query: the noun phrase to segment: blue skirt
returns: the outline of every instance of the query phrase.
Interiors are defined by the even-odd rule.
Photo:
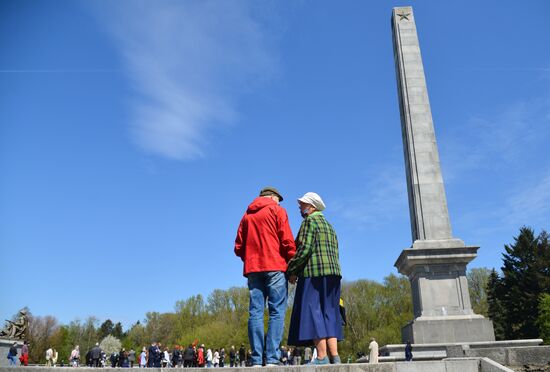
[[[340,291],[340,284],[341,278],[335,275],[309,278],[299,278],[296,290],[290,323],[288,341],[288,345],[301,346],[312,345],[314,339],[335,338],[339,341],[343,340],[342,320],[339,309]]]

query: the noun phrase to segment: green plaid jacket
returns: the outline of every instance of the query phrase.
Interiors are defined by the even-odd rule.
[[[297,236],[295,240],[297,249],[295,256],[289,261],[287,272],[290,275],[296,275],[302,277],[314,277],[330,275],[337,275],[341,277],[341,273],[339,261],[338,244],[336,233],[332,227],[321,212],[316,211],[304,219],[301,225]]]

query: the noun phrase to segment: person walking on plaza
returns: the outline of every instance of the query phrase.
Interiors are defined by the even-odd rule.
[[[209,347],[206,352],[206,364],[207,368],[211,368],[212,366],[212,362],[213,358],[212,351]]]
[[[205,359],[205,348],[204,344],[200,344],[202,345],[197,349],[197,360],[196,362],[198,367],[204,367],[206,362]]]
[[[156,342],[154,342],[150,345],[152,346],[149,346],[147,354],[147,367],[150,368],[154,367],[155,357],[156,351],[157,349]]]
[[[219,353],[219,367],[222,368],[225,366],[225,362],[226,354],[225,349],[222,347]]]
[[[96,343],[94,347],[91,350],[91,352],[92,366],[98,368],[100,365],[101,351],[102,351],[100,347],[99,348],[99,343]]]
[[[238,365],[242,367],[246,366],[245,365],[246,357],[246,349],[244,348],[244,344],[241,344],[241,346],[238,353],[239,362]]]
[[[93,366],[92,365],[91,350],[92,349],[89,349],[86,354],[85,357],[85,365],[89,367]]]
[[[118,367],[125,368],[129,368],[129,363],[128,354],[124,347],[123,347],[119,353]]]
[[[213,367],[219,367],[219,364],[220,358],[218,349],[215,349],[213,355],[212,359],[212,363]]]
[[[12,366],[12,365],[15,366],[17,365],[17,353],[18,355],[17,346],[17,342],[14,342],[10,348],[9,347],[9,351],[7,357],[9,360],[9,365]]]
[[[193,367],[193,365],[195,357],[195,352],[192,344],[188,344],[190,345],[185,349],[183,357],[184,365],[185,368],[189,368]]]
[[[405,357],[406,361],[412,361],[413,357],[412,350],[412,346],[410,341],[408,341],[406,342],[405,351]]]
[[[145,368],[147,365],[147,354],[146,349],[144,346],[143,348],[139,358],[139,367],[141,368]]]
[[[21,365],[26,366],[28,366],[29,352],[28,346],[28,342],[26,341],[24,341],[24,343],[21,349],[21,354],[19,358]]]
[[[312,351],[311,347],[307,346],[304,350],[304,364],[309,364],[312,358]]]
[[[303,220],[296,238],[297,253],[289,263],[287,273],[291,284],[297,283],[289,330],[288,343],[295,346],[305,346],[314,343],[317,351],[317,356],[311,364],[337,364],[341,363],[337,348],[337,342],[343,339],[342,321],[339,308],[341,274],[337,236],[332,226],[325,218],[322,212],[326,207],[319,194],[309,192],[297,200]]]
[[[72,351],[70,355],[70,362],[73,367],[78,367],[80,358],[79,345],[76,345],[76,346]]]
[[[168,368],[172,367],[170,360],[170,355],[167,347],[166,346],[163,353],[162,351],[162,357],[161,364],[162,368]]]
[[[370,352],[369,355],[369,363],[374,364],[378,363],[379,346],[374,337],[373,337],[368,347]]]
[[[115,368],[117,367],[118,359],[118,353],[115,351],[113,351],[110,356],[111,368]]]
[[[296,248],[288,220],[287,212],[278,204],[284,200],[278,190],[272,187],[266,187],[260,191],[259,197],[254,199],[243,216],[238,229],[234,250],[235,254],[242,259],[244,264],[243,275],[247,277],[250,296],[248,331],[249,340],[252,350],[252,365],[261,366],[263,354],[265,350],[267,365],[278,365],[278,358],[277,351],[283,335],[284,319],[287,300],[287,282],[285,274],[289,260],[294,256]],[[267,298],[269,313],[269,318],[267,335],[264,339],[264,310]]]
[[[295,347],[293,351],[293,365],[301,365],[301,350],[299,347]]]
[[[55,348],[53,348],[52,359],[52,366],[55,367],[56,367],[58,358],[58,353]]]
[[[135,360],[136,360],[136,352],[135,352],[132,347],[128,353],[128,359],[130,367],[131,368],[133,368]]]
[[[230,367],[234,367],[235,366],[236,354],[235,346],[233,344],[230,349],[229,355],[230,363]]]
[[[155,351],[154,356],[153,366],[156,368],[161,368],[162,366],[163,353],[162,352],[162,344],[159,342],[157,342]]]
[[[46,367],[50,367],[52,366],[53,350],[51,347],[46,350]]]

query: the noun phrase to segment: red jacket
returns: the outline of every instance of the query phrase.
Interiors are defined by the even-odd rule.
[[[240,223],[237,234],[234,251],[237,256],[241,258],[244,263],[243,276],[255,272],[278,271],[286,271],[288,262],[295,254],[296,248],[291,229],[288,222],[288,217],[285,209],[279,206],[277,202],[267,197],[257,197],[249,206]]]

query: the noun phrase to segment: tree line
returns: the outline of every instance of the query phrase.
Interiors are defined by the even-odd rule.
[[[83,321],[75,320],[67,324],[61,324],[51,315],[34,317],[29,311],[29,321],[30,363],[43,363],[46,348],[53,347],[59,352],[59,360],[67,359],[73,347],[79,344],[82,356],[96,343],[108,337],[120,340],[122,348],[138,350],[156,340],[169,347],[199,342],[214,348],[229,347],[233,345],[248,344],[247,328],[248,314],[248,289],[244,287],[233,287],[226,290],[216,289],[206,297],[199,294],[176,302],[173,313],[147,312],[143,321],[138,321],[124,331],[121,323],[114,323],[109,319],[101,323],[93,316]],[[506,245],[501,273],[485,268],[474,268],[467,273],[473,310],[478,314],[488,316],[493,320],[497,339],[544,338],[545,342],[550,343],[550,245],[545,230],[536,237],[532,229],[524,227],[511,245]],[[343,358],[354,358],[360,353],[366,352],[370,338],[375,337],[380,345],[401,343],[401,328],[413,318],[412,299],[409,280],[405,277],[392,274],[384,278],[382,283],[370,280],[343,281],[341,291],[347,315],[347,324],[344,330],[346,339],[338,345]],[[289,305],[285,322],[284,345],[287,337],[294,290],[293,285],[289,289]]]
[[[114,323],[109,319],[100,324],[97,318],[92,316],[83,321],[75,320],[66,325],[60,324],[54,316],[33,316],[29,310],[29,331],[28,338],[31,345],[29,357],[31,363],[45,363],[45,350],[52,346],[59,352],[59,362],[67,359],[75,345],[80,345],[81,357],[98,342],[106,340],[108,344],[113,344],[112,337],[119,340],[122,348],[138,350],[156,340],[171,349],[175,344],[185,346],[197,341],[213,348],[248,345],[248,336],[247,331],[249,296],[247,287],[233,287],[226,290],[216,289],[205,298],[199,294],[177,302],[173,312],[147,312],[143,321],[138,321],[125,330],[120,323]],[[346,309],[347,321],[345,341],[340,344],[339,349],[342,356],[355,358],[358,352],[366,352],[370,337],[375,337],[383,344],[400,342],[400,327],[412,318],[412,300],[408,278],[391,274],[381,283],[369,280],[344,281],[342,285],[342,297]],[[289,289],[289,305],[285,319],[284,346],[287,338],[294,289],[292,285]],[[265,323],[267,328],[267,313]]]

